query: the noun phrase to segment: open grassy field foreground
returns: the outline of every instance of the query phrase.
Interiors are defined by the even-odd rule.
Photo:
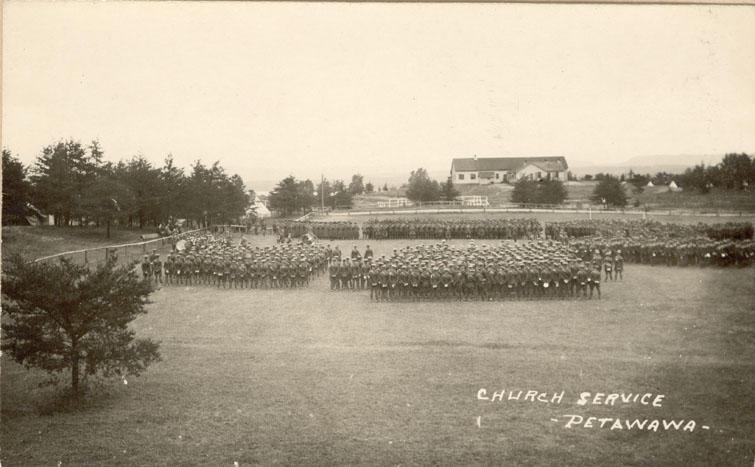
[[[138,335],[160,339],[163,359],[142,376],[112,385],[107,393],[97,394],[79,408],[53,412],[54,390],[37,386],[45,377],[2,358],[2,465],[272,465],[414,465],[752,465],[755,454],[755,269],[652,268],[627,264],[623,283],[604,283],[602,301],[372,303],[367,292],[330,292],[324,275],[300,290],[220,290],[202,287],[165,287],[154,293],[148,314],[133,323]],[[371,242],[378,256],[410,241]],[[628,403],[602,404],[612,392],[630,394]],[[354,243],[363,251],[366,241],[338,243],[347,252]],[[479,400],[505,390],[503,401]],[[647,394],[647,405],[632,401],[635,394]],[[577,403],[583,392],[591,393],[590,404]],[[679,428],[665,427],[662,421],[680,423]],[[643,429],[626,424],[645,420]]]

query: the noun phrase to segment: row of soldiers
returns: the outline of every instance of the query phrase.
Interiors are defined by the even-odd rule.
[[[591,258],[594,251],[604,252],[621,251],[627,262],[641,264],[673,266],[711,266],[726,267],[731,266],[746,267],[752,265],[755,260],[755,240],[712,240],[703,236],[680,239],[676,238],[648,237],[615,237],[593,236],[569,241],[573,252],[580,258]]]
[[[274,234],[285,237],[300,237],[305,234],[310,233],[321,239],[343,240],[360,239],[360,230],[359,226],[356,222],[342,221],[289,221],[274,223]]]
[[[329,271],[332,289],[370,290],[370,298],[377,301],[420,300],[521,300],[586,298],[600,297],[601,266],[578,260],[564,245],[552,242],[504,243],[496,247],[470,245],[466,247],[449,246],[445,241],[437,244],[410,246],[393,252],[391,256],[331,259]]]
[[[205,233],[186,238],[184,248],[170,253],[163,263],[158,254],[146,255],[141,266],[143,275],[159,284],[180,285],[205,285],[223,288],[290,288],[307,286],[311,278],[324,272],[327,266],[328,253],[326,247],[319,245],[310,245],[299,243],[285,244],[263,247],[252,247],[243,240],[238,244],[233,245],[228,237],[218,237]]]
[[[570,238],[589,237],[599,235],[606,236],[678,238],[683,239],[701,237],[706,237],[713,240],[747,240],[753,238],[753,225],[748,222],[732,222],[709,224],[703,223],[691,224],[665,223],[657,221],[636,219],[593,220],[583,219],[567,221],[546,223],[545,232],[547,238],[559,240],[564,240]]]
[[[364,238],[373,239],[514,239],[531,239],[540,238],[542,231],[542,227],[538,219],[528,218],[501,218],[497,219],[479,219],[475,220],[465,219],[446,220],[432,219],[396,219],[378,220],[374,219],[367,221],[363,227]]]

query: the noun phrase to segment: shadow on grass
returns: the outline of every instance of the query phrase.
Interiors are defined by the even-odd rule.
[[[27,378],[22,378],[21,382],[35,380],[37,384],[31,390],[27,385],[27,390],[16,392],[4,387],[2,402],[0,406],[0,412],[5,419],[10,419],[32,415],[47,416],[58,414],[84,413],[93,410],[100,410],[116,403],[120,398],[122,391],[117,382],[109,380],[98,380],[87,384],[74,393],[70,386],[58,381],[43,378],[39,375],[30,374]],[[7,362],[3,364],[3,370],[7,370],[8,364]],[[36,370],[24,370],[19,371],[30,371],[36,373]],[[14,396],[6,397],[10,394],[15,394]]]

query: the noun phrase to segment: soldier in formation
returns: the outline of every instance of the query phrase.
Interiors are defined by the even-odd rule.
[[[596,250],[603,256],[606,252],[615,251],[621,253],[621,261],[622,273],[624,260],[631,263],[653,265],[676,266],[691,266],[746,267],[752,265],[755,257],[755,240],[715,240],[705,237],[675,238],[653,237],[613,237],[595,236],[577,239],[569,242],[573,252],[579,257],[583,259],[587,258],[587,252]],[[613,270],[619,275],[614,257]]]
[[[285,236],[300,237],[305,234],[309,233],[315,235],[317,238],[335,240],[351,240],[360,238],[359,231],[359,226],[356,222],[338,221],[288,221],[275,223],[277,233]]]
[[[600,297],[600,269],[595,269],[590,262],[581,261],[571,254],[565,245],[555,242],[501,243],[500,247],[478,246],[473,243],[466,247],[452,246],[443,241],[437,244],[412,246],[393,251],[393,255],[357,260],[332,258],[329,270],[331,289],[361,290],[369,287],[371,299],[376,301],[473,300],[546,300]]]
[[[535,219],[507,218],[499,219],[462,219],[450,220],[428,219],[405,219],[369,220],[363,227],[364,237],[370,239],[515,239],[535,239],[541,237],[542,227],[539,221]]]
[[[635,219],[589,220],[583,219],[567,221],[547,223],[545,227],[546,238],[564,241],[575,238],[600,236],[607,237],[641,237],[674,238],[679,239],[703,237],[713,240],[748,240],[753,238],[753,225],[748,222],[732,222],[708,224],[704,223],[692,224],[664,223],[656,221]]]
[[[317,276],[325,271],[328,258],[328,249],[323,245],[297,243],[281,244],[265,247],[252,247],[244,241],[234,246],[227,237],[217,237],[210,234],[196,234],[186,239],[186,248],[180,251],[170,253],[163,266],[166,285],[203,285],[224,288],[290,288],[307,286],[313,276]]]

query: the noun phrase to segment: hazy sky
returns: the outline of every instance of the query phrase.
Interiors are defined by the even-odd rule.
[[[108,159],[117,160],[139,153],[159,164],[170,151],[182,167],[196,159],[217,160],[247,180],[278,179],[290,173],[300,177],[345,176],[357,170],[367,175],[402,172],[421,166],[433,171],[448,170],[452,156],[563,155],[572,161],[619,162],[635,156],[663,154],[711,154],[755,150],[755,8],[714,6],[363,4],[187,3],[25,3],[4,1],[3,56],[3,145],[30,163],[43,147],[62,138],[100,139]]]

